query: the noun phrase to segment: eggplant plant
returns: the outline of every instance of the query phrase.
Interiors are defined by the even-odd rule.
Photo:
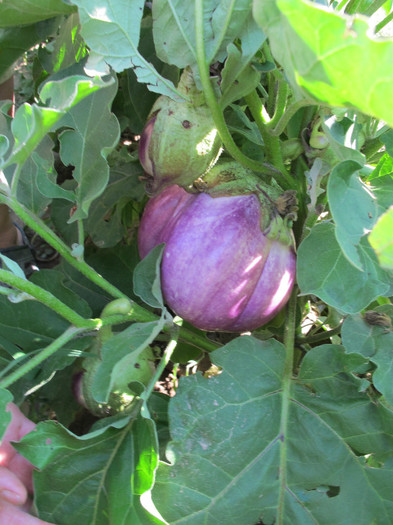
[[[128,525],[215,525],[393,524],[393,254],[392,247],[393,197],[393,43],[391,2],[282,0],[171,0],[35,0],[0,1],[0,84],[13,77],[15,96],[0,101],[0,205],[8,207],[35,252],[35,270],[28,278],[8,251],[0,250],[0,414],[1,436],[11,421],[6,406],[13,400],[37,427],[12,447],[34,466],[33,514],[51,524]]]

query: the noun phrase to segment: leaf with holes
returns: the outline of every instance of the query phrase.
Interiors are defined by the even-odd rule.
[[[212,361],[223,370],[220,375],[208,379],[199,374],[181,380],[176,397],[172,399],[168,409],[172,442],[167,451],[168,463],[160,463],[152,498],[160,513],[172,525],[211,525],[221,523],[228,525],[254,525],[261,519],[265,525],[298,523],[303,525],[341,523],[350,523],[355,514],[358,524],[387,523],[393,508],[393,464],[386,464],[384,468],[374,469],[367,466],[366,454],[375,454],[379,459],[393,453],[393,422],[388,420],[388,410],[373,403],[365,392],[359,392],[361,380],[350,373],[353,358],[346,355],[341,346],[327,345],[313,349],[305,356],[298,377],[292,381],[292,372],[285,369],[285,348],[274,339],[264,342],[243,335],[211,354]],[[379,492],[386,482],[383,495]]]

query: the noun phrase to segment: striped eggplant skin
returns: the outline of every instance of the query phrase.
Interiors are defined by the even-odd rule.
[[[205,193],[192,194],[173,184],[148,202],[141,220],[138,239],[140,256],[144,257],[158,244],[165,243],[161,268],[161,282],[164,299],[169,308],[179,316],[201,330],[211,331],[240,332],[251,331],[267,323],[281,310],[288,300],[294,284],[296,269],[296,257],[293,245],[285,244],[276,239],[270,239],[260,229],[261,203],[255,194],[213,198]]]

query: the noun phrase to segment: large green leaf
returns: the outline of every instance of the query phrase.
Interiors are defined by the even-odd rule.
[[[375,364],[376,369],[373,373],[373,383],[376,389],[384,395],[389,404],[393,407],[393,332],[385,327],[369,324],[361,315],[355,315],[346,317],[342,327],[342,341],[345,348],[348,353],[361,354]],[[393,317],[393,305],[386,305],[375,308],[377,313]]]
[[[34,24],[22,27],[0,28],[0,43],[0,47],[2,51],[0,55],[0,81],[4,80],[7,72],[12,75],[13,71],[12,67],[14,63],[23,53],[31,48],[36,44],[43,41],[47,36],[56,31],[59,22],[55,19]],[[0,27],[3,21],[1,12],[4,3],[0,3]]]
[[[285,371],[285,348],[274,340],[263,342],[243,335],[211,355],[214,363],[223,369],[221,374],[208,379],[199,374],[181,380],[177,394],[170,402],[169,416],[172,441],[166,453],[170,464],[160,463],[152,498],[162,516],[171,524],[210,525],[221,523],[228,525],[254,525],[260,520],[267,525],[278,523],[296,525],[329,525],[333,523],[352,523],[355,514],[357,524],[390,523],[393,509],[393,465],[387,462],[385,468],[375,469],[367,466],[365,455],[374,454],[379,458],[391,457],[393,453],[392,424],[388,410],[373,403],[365,392],[359,392],[361,380],[350,373],[354,358],[345,354],[341,346],[327,345],[312,349],[304,358],[298,377],[292,381]]]
[[[91,50],[87,70],[93,74],[104,74],[109,72],[108,65],[112,67],[114,71],[119,72],[132,67],[138,78],[139,82],[146,84],[149,90],[176,98],[176,90],[172,82],[160,75],[151,63],[150,63],[139,53],[138,48],[140,36],[140,28],[145,0],[131,0],[125,4],[108,0],[71,0],[78,7],[81,24],[81,33],[90,49]]]
[[[186,2],[179,0],[173,0],[169,3],[165,0],[156,0],[153,4],[153,31],[157,54],[161,60],[181,68],[196,64],[195,11],[195,2]],[[227,46],[237,38],[241,38],[243,30],[245,36],[259,43],[262,33],[258,30],[246,31],[247,26],[246,22],[250,14],[251,8],[251,0],[236,0],[229,2],[222,0],[209,0],[204,3],[204,39],[207,63],[211,63],[215,60],[224,62],[227,52]],[[169,33],[172,38],[166,38]]]
[[[77,523],[93,525],[143,525],[163,523],[144,509],[140,501],[140,496],[151,488],[157,463],[157,440],[153,422],[147,419],[139,418],[117,428],[107,428],[102,432],[79,437],[69,432],[57,423],[51,421],[38,424],[35,432],[27,435],[18,446],[19,451],[41,470],[34,473],[35,491],[35,502],[38,509],[40,518],[59,525],[73,525]]]
[[[40,97],[43,104],[24,104],[19,107],[12,122],[12,130],[14,137],[14,144],[11,152],[4,162],[4,167],[14,164],[22,166],[35,149],[41,142],[47,133],[58,126],[61,120],[68,110],[99,89],[113,85],[116,82],[114,78],[103,80],[98,78],[94,79],[79,75],[73,75],[60,80],[47,82],[40,91]]]
[[[108,82],[107,87],[93,93],[80,102],[77,107],[70,109],[61,121],[62,126],[68,128],[59,136],[60,146],[60,155],[65,165],[75,165],[73,176],[78,183],[76,190],[76,210],[70,218],[70,222],[86,218],[91,204],[104,190],[109,180],[109,168],[106,157],[119,141],[120,129],[116,116],[111,112],[111,105],[117,90],[117,81]]]
[[[393,239],[392,235],[393,227],[393,205],[386,213],[381,216],[368,237],[370,243],[377,255],[380,265],[387,270],[393,271]]]
[[[327,193],[331,212],[336,224],[336,237],[344,254],[353,265],[360,270],[363,270],[358,251],[358,246],[362,238],[371,230],[377,219],[377,202],[375,197],[368,186],[362,182],[359,176],[360,165],[352,161],[344,161],[335,167],[329,177],[328,182],[328,189]]]
[[[306,96],[334,106],[354,107],[365,113],[382,119],[393,126],[393,107],[385,102],[393,97],[393,41],[389,39],[376,39],[372,37],[372,31],[365,18],[356,18],[335,12],[330,8],[305,0],[253,0],[253,12],[256,20],[268,36],[273,54],[277,60],[284,68],[292,85]]]
[[[1,2],[0,3],[0,27],[9,27],[21,25],[30,24],[60,15],[72,13],[75,9],[74,7],[69,5],[61,0],[34,0],[34,3],[30,0],[6,0]]]
[[[373,252],[366,239],[362,239],[358,246],[358,251],[364,271],[359,270],[349,262],[344,255],[336,238],[334,224],[325,221],[315,226],[299,247],[297,261],[297,279],[302,294],[315,294],[328,304],[346,313],[356,313],[363,309],[374,299],[389,292],[391,281],[389,275],[380,268]]]

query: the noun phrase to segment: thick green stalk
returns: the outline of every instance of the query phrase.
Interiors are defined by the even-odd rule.
[[[78,328],[71,326],[60,336],[44,349],[29,360],[12,373],[0,381],[0,388],[7,388],[17,381],[59,350],[68,342],[74,338],[78,334],[86,330],[86,328]]]
[[[274,109],[274,113],[270,121],[267,125],[271,128],[274,129],[284,114],[286,109],[288,94],[288,83],[282,79],[278,84],[277,92]]]
[[[393,20],[393,12],[392,12],[388,15],[376,25],[375,29],[375,33],[377,33],[383,29],[389,22]]]
[[[277,136],[281,135],[285,129],[290,120],[295,114],[298,110],[305,106],[316,105],[316,101],[315,103],[309,100],[303,99],[289,105],[278,121],[275,125],[275,127],[269,130],[271,134]]]
[[[223,112],[218,103],[210,79],[209,65],[206,60],[205,46],[204,41],[203,6],[203,0],[195,0],[195,7],[196,35],[196,47],[198,68],[206,102],[210,110],[219,134],[226,150],[234,159],[250,169],[256,172],[272,175],[275,170],[273,167],[256,161],[246,156],[242,152],[237,146],[228,129],[225,121]]]
[[[62,317],[67,320],[76,327],[93,329],[97,327],[97,320],[93,319],[85,319],[51,293],[37,285],[26,279],[18,276],[6,270],[0,269],[0,281],[5,283],[27,294],[50,308]]]
[[[286,353],[284,367],[281,416],[280,425],[280,433],[279,437],[281,442],[281,447],[279,473],[280,479],[280,489],[278,506],[276,524],[282,525],[286,522],[285,515],[285,498],[287,483],[287,429],[289,414],[294,357],[295,339],[296,306],[297,296],[297,287],[295,287],[287,306],[287,312],[284,336],[284,344]]]
[[[255,90],[245,97],[246,102],[263,139],[265,146],[265,150],[268,161],[280,170],[280,181],[285,189],[292,187],[293,181],[286,169],[283,160],[280,143],[278,136],[272,136],[262,116],[262,103],[256,91]]]
[[[66,260],[79,271],[93,282],[113,296],[117,298],[126,297],[126,295],[106,280],[85,262],[77,259],[72,255],[69,248],[43,221],[17,201],[13,196],[0,194],[0,202],[8,205],[20,218],[24,223],[32,229],[49,244]]]

